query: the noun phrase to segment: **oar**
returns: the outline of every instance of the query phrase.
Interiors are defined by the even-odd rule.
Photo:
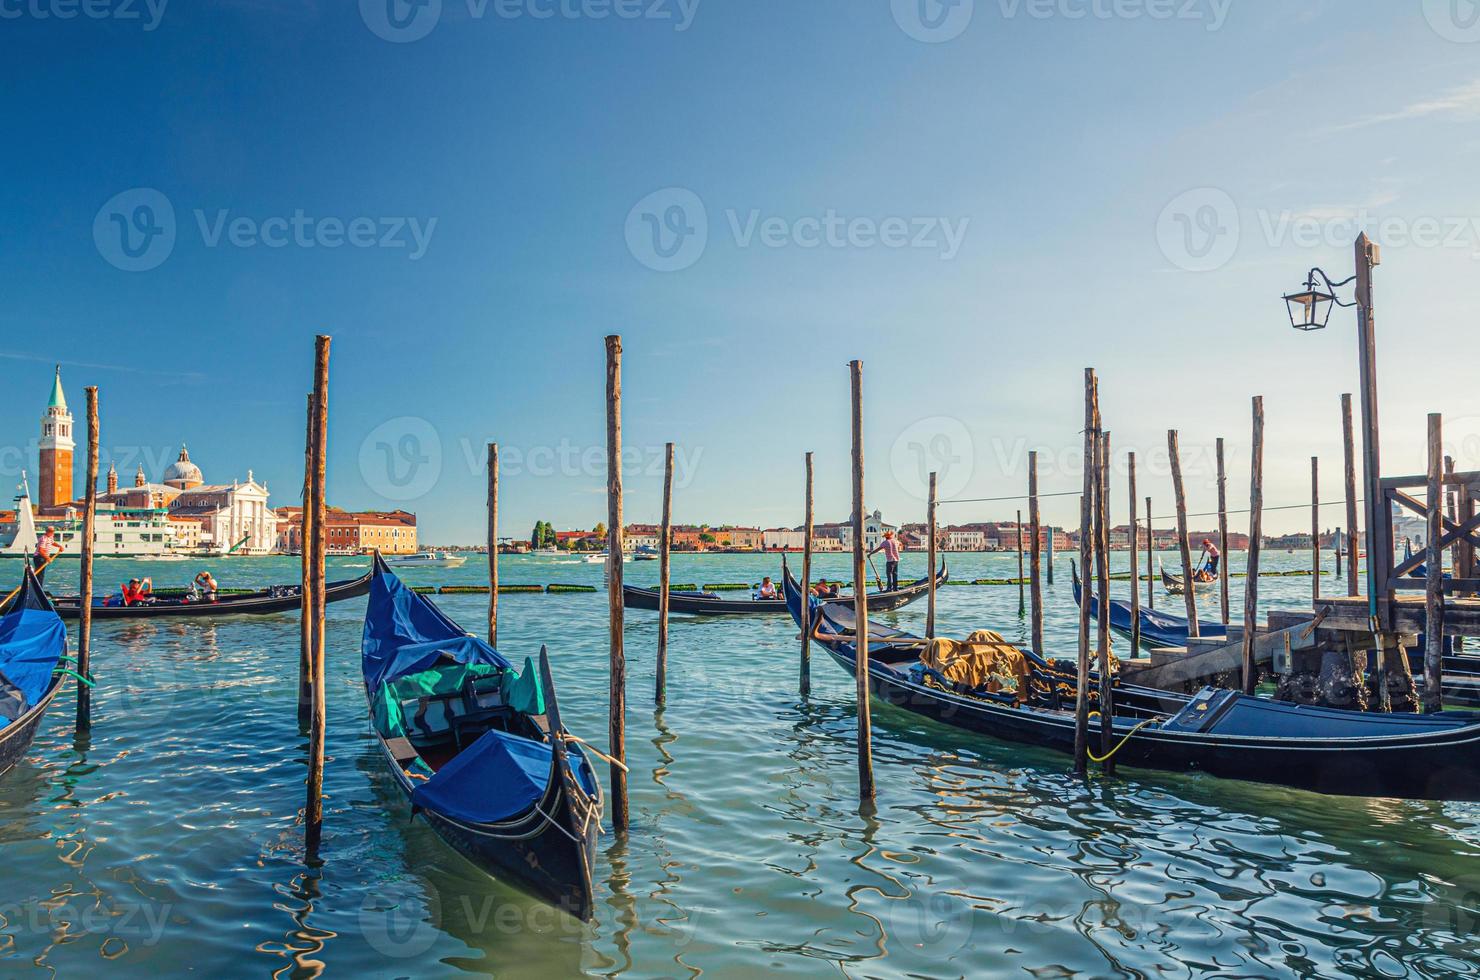
[[[875,575],[876,583],[881,591],[883,591],[883,583],[871,553],[868,557],[870,566]]]

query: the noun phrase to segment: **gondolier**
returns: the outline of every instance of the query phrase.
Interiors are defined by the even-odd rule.
[[[32,559],[32,568],[37,578],[38,583],[44,584],[45,570],[47,566],[62,550],[62,546],[55,536],[55,532],[53,526],[47,526],[36,544]]]
[[[870,551],[870,555],[882,551],[885,557],[885,567],[886,583],[884,587],[884,591],[897,591],[899,587],[899,570],[900,548],[893,531],[886,530],[879,545]]]
[[[1221,559],[1221,552],[1211,539],[1204,539],[1202,543],[1202,566],[1195,576],[1196,580],[1200,582],[1210,582],[1217,578]]]

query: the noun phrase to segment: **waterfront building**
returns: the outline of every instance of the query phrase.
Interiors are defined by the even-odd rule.
[[[60,378],[60,368],[58,364],[48,404],[41,418],[41,436],[39,444],[39,506],[43,512],[65,506],[73,497],[73,456],[75,445],[72,428],[73,418],[68,409]]]
[[[377,550],[386,555],[414,554],[419,550],[416,515],[401,510],[391,511],[348,512],[332,507],[326,510],[325,530],[327,549],[330,554],[352,555],[367,554]],[[284,553],[302,553],[302,507],[283,507],[276,511],[276,531],[275,550]]]

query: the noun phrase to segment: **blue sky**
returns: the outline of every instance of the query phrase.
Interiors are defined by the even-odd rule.
[[[822,516],[847,514],[847,360],[864,359],[869,502],[894,520],[918,519],[921,468],[940,468],[947,498],[997,497],[1024,490],[1026,449],[1041,450],[1045,491],[1076,489],[1082,368],[1095,366],[1116,451],[1139,450],[1143,493],[1169,502],[1165,430],[1180,429],[1193,511],[1212,508],[1211,444],[1228,438],[1232,500],[1247,500],[1250,395],[1265,395],[1267,502],[1309,501],[1309,457],[1322,457],[1324,500],[1341,498],[1339,396],[1357,385],[1353,317],[1340,311],[1324,334],[1290,331],[1280,300],[1316,264],[1345,279],[1361,226],[1386,245],[1377,283],[1384,457],[1389,474],[1421,469],[1426,412],[1440,411],[1460,465],[1480,469],[1480,406],[1463,342],[1480,307],[1480,9],[1465,0],[977,0],[943,8],[936,0],[664,0],[434,0],[153,2],[94,0],[88,17],[66,0],[0,0],[0,74],[5,87],[0,243],[0,477],[27,467],[55,360],[78,407],[85,383],[102,388],[104,447],[130,475],[141,458],[154,477],[184,440],[210,480],[257,474],[286,505],[301,479],[303,416],[315,332],[333,334],[330,487],[336,505],[415,509],[428,542],[476,541],[482,533],[482,444],[505,446],[504,527],[588,526],[603,516],[603,335],[624,335],[629,519],[656,519],[661,444],[680,444],[679,519],[790,525],[800,520],[802,453],[816,450]],[[948,506],[947,521],[1011,518],[1015,503]],[[1306,526],[1302,511],[1268,514],[1275,530]],[[1073,499],[1048,504],[1050,521],[1075,521]]]

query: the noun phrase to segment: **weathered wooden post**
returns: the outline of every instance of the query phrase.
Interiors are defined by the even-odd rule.
[[[1021,619],[1026,613],[1026,589],[1024,563],[1024,542],[1022,528],[1022,512],[1019,508],[1016,513],[1016,522],[1015,526],[1017,559],[1018,569],[1017,579],[1019,594],[1019,615]]]
[[[1338,578],[1342,578],[1343,570],[1342,564],[1345,538],[1344,529],[1338,526],[1336,530],[1334,542],[1334,576]]]
[[[1189,638],[1200,637],[1200,629],[1196,600],[1196,583],[1194,578],[1190,548],[1186,501],[1180,459],[1177,430],[1169,430],[1167,438],[1175,500],[1179,550],[1183,568],[1183,587]]]
[[[670,442],[665,444],[665,470],[662,506],[659,581],[659,611],[655,701],[660,706],[666,703],[666,682],[670,603],[670,568],[672,521],[672,501],[675,455],[675,444]]]
[[[1110,598],[1109,533],[1110,524],[1109,483],[1111,452],[1110,434],[1102,431],[1097,466],[1097,494],[1096,535],[1099,606],[1100,612],[1097,637],[1098,653],[1100,729],[1100,757],[1107,759],[1102,765],[1107,774],[1114,775],[1114,762],[1110,754],[1113,743],[1113,680],[1110,669],[1111,639],[1109,605]],[[1097,428],[1103,429],[1097,406]]]
[[[1359,554],[1358,503],[1356,489],[1356,473],[1352,395],[1346,392],[1341,397],[1343,429],[1345,476],[1345,497],[1347,525],[1346,534],[1346,551],[1348,596],[1360,595],[1359,564]]]
[[[865,576],[864,455],[862,409],[862,361],[850,361],[851,383],[853,570],[856,634],[855,638],[858,727],[858,763],[860,798],[870,804],[876,796],[871,750],[870,682],[868,668],[868,620],[867,581]]]
[[[1146,579],[1147,607],[1150,611],[1155,609],[1154,599],[1155,595],[1154,589],[1153,556],[1156,550],[1154,535],[1152,498],[1148,496],[1145,501],[1146,507],[1146,523],[1148,534],[1148,544],[1146,556]]]
[[[314,517],[314,531],[310,572],[311,588],[304,614],[311,617],[312,701],[309,740],[310,751],[305,824],[306,851],[311,858],[316,855],[321,841],[323,814],[322,797],[326,733],[326,662],[325,569],[327,546],[326,495],[327,426],[330,336],[321,335],[316,338],[314,384],[314,414],[311,476]]]
[[[311,606],[312,596],[312,543],[314,532],[313,477],[314,457],[315,405],[313,393],[307,395],[307,412],[304,479],[302,493],[302,508],[300,532],[300,555],[301,573],[300,596],[300,658],[298,684],[298,722],[300,732],[306,735],[312,723],[313,697],[313,619]]]
[[[1221,621],[1226,628],[1230,622],[1230,607],[1229,536],[1226,488],[1227,484],[1225,462],[1225,440],[1220,436],[1216,441],[1219,546],[1221,556],[1219,564],[1219,581]]]
[[[1048,524],[1045,528],[1046,551],[1045,572],[1046,585],[1054,586],[1054,570],[1056,555],[1055,528]]]
[[[933,471],[929,474],[929,483],[927,513],[928,536],[927,560],[929,579],[926,630],[926,638],[934,639],[935,635],[937,600],[936,566],[937,558],[937,473]]]
[[[488,563],[490,579],[488,618],[488,644],[497,649],[498,594],[499,590],[498,516],[499,464],[498,443],[488,443],[487,448],[487,521]]]
[[[1423,710],[1429,713],[1442,711],[1442,693],[1444,634],[1443,551],[1439,544],[1443,536],[1444,480],[1442,438],[1442,415],[1431,413],[1428,417],[1428,466],[1427,523],[1426,632],[1425,637]]]
[[[609,728],[610,754],[615,761],[610,765],[613,829],[624,833],[629,827],[628,797],[625,758],[625,673],[623,583],[623,495],[621,409],[621,366],[622,346],[619,334],[605,337],[606,357],[606,400],[608,485],[607,574],[609,625]]]
[[[1085,590],[1090,589],[1093,551],[1093,508],[1098,476],[1093,470],[1099,442],[1095,427],[1097,412],[1096,382],[1094,369],[1086,368],[1084,380],[1085,411],[1084,416],[1083,483],[1080,510],[1081,518],[1079,556]],[[1088,680],[1090,665],[1090,603],[1085,599],[1079,607],[1079,636],[1077,665],[1074,761],[1074,772],[1080,776],[1088,773]]]
[[[97,496],[99,440],[98,391],[96,386],[85,387],[87,441],[85,506],[82,532],[79,601],[79,621],[77,655],[77,675],[90,681],[90,647]],[[91,689],[87,683],[77,681],[76,730],[80,735],[90,730]]]
[[[814,455],[810,451],[805,454],[805,502],[804,539],[801,583],[803,599],[802,606],[800,672],[800,693],[804,698],[810,694],[810,641],[812,629],[811,616],[811,564],[814,527]]]
[[[1031,639],[1033,651],[1041,655],[1043,651],[1043,632],[1044,618],[1041,573],[1042,530],[1039,496],[1037,451],[1030,451],[1028,456],[1029,478],[1030,553]]]
[[[1319,603],[1321,592],[1320,582],[1321,570],[1320,523],[1319,458],[1314,455],[1311,459],[1312,504],[1312,590],[1313,606]]]
[[[1128,455],[1128,466],[1130,529],[1129,552],[1131,621],[1132,621],[1131,658],[1138,658],[1140,654],[1141,633],[1140,618],[1140,590],[1137,582],[1139,538],[1138,502],[1136,479],[1136,453],[1131,451]]]
[[[1262,396],[1255,396],[1252,401],[1252,432],[1249,549],[1248,553],[1242,653],[1242,689],[1245,694],[1253,694],[1257,677],[1257,666],[1255,656],[1260,559],[1262,543],[1262,509],[1263,505],[1262,472],[1264,440],[1264,413]]]

